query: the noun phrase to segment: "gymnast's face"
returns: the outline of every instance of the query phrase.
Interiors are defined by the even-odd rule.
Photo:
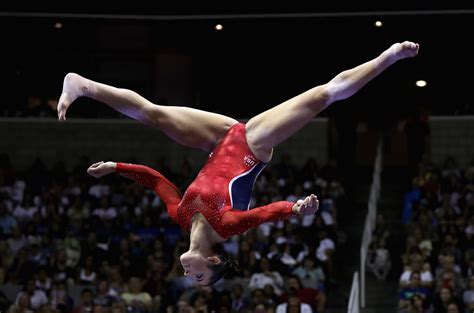
[[[208,267],[214,264],[214,257],[205,257],[201,254],[194,252],[189,251],[181,255],[180,260],[182,266],[184,270],[184,275],[188,276],[198,284],[201,285],[207,285],[212,275],[212,270]]]

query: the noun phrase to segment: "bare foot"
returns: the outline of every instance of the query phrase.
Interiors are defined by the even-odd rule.
[[[66,112],[69,107],[77,98],[88,95],[88,93],[90,90],[88,80],[81,76],[77,74],[73,73],[68,73],[65,77],[63,83],[63,88],[62,93],[59,100],[57,108],[58,112],[58,120],[62,121],[66,120]]]
[[[417,55],[419,50],[419,44],[408,41],[405,41],[401,43],[396,43],[394,44],[387,50],[391,57],[395,61],[400,60],[406,58],[413,57]]]

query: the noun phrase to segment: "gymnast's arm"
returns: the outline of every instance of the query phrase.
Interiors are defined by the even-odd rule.
[[[92,176],[98,178],[114,172],[132,180],[156,192],[160,198],[166,205],[169,216],[174,222],[178,222],[177,213],[177,209],[178,205],[181,200],[181,194],[178,188],[174,185],[160,173],[146,166],[116,162],[112,162],[99,162],[90,166],[87,171]]]
[[[226,232],[227,237],[244,233],[244,232],[261,224],[267,222],[287,219],[292,215],[306,215],[313,214],[318,210],[319,202],[316,196],[312,194],[303,200],[299,200],[295,203],[286,201],[280,201],[245,211],[236,210],[232,209],[224,213],[221,222],[223,231]]]

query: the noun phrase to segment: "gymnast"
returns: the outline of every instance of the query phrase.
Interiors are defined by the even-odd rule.
[[[158,105],[151,102],[131,90],[118,88],[91,80],[75,73],[69,73],[64,77],[62,94],[58,103],[58,120],[65,121],[67,109],[78,97],[88,97],[103,103],[131,118],[158,129],[180,144],[189,147],[201,149],[209,153],[208,160],[184,194],[160,173],[146,166],[109,161],[94,163],[87,170],[91,176],[100,177],[112,173],[116,173],[131,179],[155,191],[165,204],[171,220],[190,231],[190,249],[179,257],[185,274],[201,285],[211,285],[237,270],[236,263],[224,251],[222,245],[229,237],[240,234],[265,222],[285,219],[293,215],[315,214],[319,204],[317,197],[312,194],[296,202],[280,201],[250,209],[250,198],[254,183],[261,171],[271,160],[274,148],[304,126],[332,103],[349,98],[397,61],[416,56],[420,47],[417,43],[406,41],[393,44],[373,59],[340,73],[326,83],[312,88],[242,123],[230,117],[187,107]]]

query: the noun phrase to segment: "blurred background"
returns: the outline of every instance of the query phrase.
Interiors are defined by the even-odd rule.
[[[472,68],[472,51],[468,42],[471,34],[472,12],[466,9],[403,9],[402,4],[397,10],[373,7],[371,11],[355,7],[325,9],[221,9],[207,10],[158,8],[152,10],[114,7],[111,11],[86,9],[22,10],[18,13],[2,12],[2,80],[6,82],[5,95],[9,105],[1,111],[4,116],[32,116],[36,112],[27,106],[28,97],[37,97],[44,106],[58,97],[64,74],[73,71],[118,85],[132,88],[152,100],[165,102],[171,105],[186,105],[229,114],[238,118],[248,118],[313,86],[327,81],[340,71],[375,56],[393,42],[408,40],[419,42],[423,47],[416,61],[410,60],[392,69],[350,101],[362,104],[338,106],[357,114],[358,118],[369,119],[373,111],[376,120],[392,120],[409,113],[414,106],[425,105],[435,114],[460,114],[472,111],[469,93],[463,91],[469,88],[469,80],[464,78],[462,69]],[[115,112],[105,112],[105,107],[93,105],[91,109],[77,106],[71,114],[87,117],[116,117]],[[424,79],[428,82],[426,88],[416,88],[415,81]],[[220,24],[223,30],[215,29]]]
[[[5,3],[0,4],[0,75],[2,98],[0,108],[0,312],[91,312],[281,312],[292,309],[331,312],[472,312],[474,306],[473,263],[474,191],[474,103],[470,93],[473,56],[474,5],[453,1],[437,4],[420,1],[415,3],[321,3],[303,6],[272,4],[271,9],[252,6],[203,8],[193,4],[155,3],[118,4],[102,9],[87,3],[49,6]],[[317,85],[325,83],[340,72],[371,59],[396,42],[408,40],[421,44],[418,57],[397,63],[349,99],[331,105],[291,139],[279,146],[255,187],[254,206],[282,199],[294,200],[315,191],[323,207],[314,219],[269,223],[229,241],[226,249],[240,261],[243,275],[210,288],[197,288],[184,278],[176,257],[186,246],[189,236],[171,223],[158,196],[120,176],[94,180],[84,172],[91,163],[102,160],[126,161],[148,165],[164,173],[184,191],[208,156],[203,152],[179,146],[161,133],[129,119],[105,105],[83,97],[69,108],[67,123],[58,123],[56,107],[65,74],[72,71],[102,83],[133,90],[157,104],[185,106],[225,114],[243,121]],[[281,278],[265,279],[270,271]]]

